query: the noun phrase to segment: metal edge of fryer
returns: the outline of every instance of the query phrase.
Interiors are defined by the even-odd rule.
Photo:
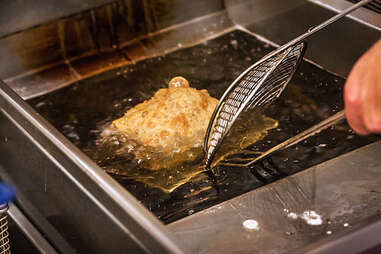
[[[62,217],[67,227],[69,222],[73,223],[69,228],[82,244],[72,247],[77,250],[82,248],[93,253],[114,253],[123,248],[148,253],[182,253],[182,251],[169,231],[145,208],[130,194],[117,183],[93,162],[82,153],[60,133],[46,121],[4,83],[0,81],[0,110],[5,117],[0,117],[2,133],[7,133],[0,143],[0,153],[8,160],[3,160],[0,166],[6,168],[7,176],[2,179],[18,177],[18,181],[15,187],[20,194],[27,193],[29,200],[45,217],[52,210],[54,215]],[[33,222],[38,225],[38,218],[32,218]],[[63,232],[59,232],[66,238],[67,234]],[[20,131],[25,135],[17,135]],[[55,239],[49,239],[53,244]],[[35,162],[38,166],[34,167]],[[43,196],[43,199],[37,198]]]
[[[378,152],[381,147],[381,140],[370,144],[322,163],[300,172],[241,195],[169,224],[168,228],[177,235],[182,236],[183,244],[196,250],[209,250],[204,253],[230,253],[233,248],[236,253],[317,253],[321,254],[336,253],[362,253],[368,249],[381,248],[379,235],[381,228],[379,201],[381,159]],[[303,211],[318,211],[322,224],[309,224],[293,216]],[[256,228],[246,228],[243,222],[254,219],[257,223]]]
[[[348,17],[360,23],[368,26],[379,31],[381,31],[381,21],[378,16],[380,15],[374,11],[370,11],[364,8],[365,9],[360,9],[355,12],[348,15]],[[348,1],[323,0],[308,0],[311,2],[315,4],[336,12],[342,11],[352,5],[352,3]]]

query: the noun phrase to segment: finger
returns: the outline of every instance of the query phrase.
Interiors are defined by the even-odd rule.
[[[366,52],[363,57],[359,60],[361,69],[358,70],[362,72],[362,85],[362,97],[363,123],[368,132],[375,133],[381,133],[381,76],[380,72],[381,68],[381,40],[374,45],[371,49]]]
[[[365,82],[369,82],[367,86],[365,86],[364,93],[364,102],[363,111],[367,113],[363,115],[364,125],[368,132],[375,133],[380,133],[381,131],[381,88],[381,84],[378,79],[378,75],[370,74],[366,75]]]

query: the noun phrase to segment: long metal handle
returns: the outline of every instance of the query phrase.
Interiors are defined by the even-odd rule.
[[[345,114],[344,110],[343,110],[339,112],[308,129],[279,144],[268,150],[262,154],[251,161],[245,164],[237,164],[237,166],[243,167],[247,167],[277,151],[279,151],[285,149],[302,141],[340,122],[345,119]],[[228,165],[234,165],[229,163],[228,163]]]
[[[277,54],[283,50],[305,39],[313,34],[318,31],[333,23],[343,17],[355,10],[375,0],[363,0],[342,11],[341,12],[322,23],[317,26],[309,28],[308,31],[294,39],[283,45],[262,58],[256,64],[264,61],[273,56]]]

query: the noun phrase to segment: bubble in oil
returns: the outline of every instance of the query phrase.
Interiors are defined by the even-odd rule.
[[[230,43],[233,47],[235,49],[239,48],[238,47],[238,41],[234,39],[230,41]]]

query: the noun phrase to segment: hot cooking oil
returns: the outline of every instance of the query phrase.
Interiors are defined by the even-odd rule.
[[[108,146],[99,145],[100,132],[114,120],[122,116],[128,109],[152,97],[158,89],[167,87],[168,81],[175,75],[180,75],[188,79],[192,86],[198,89],[207,89],[211,96],[220,98],[228,86],[241,72],[274,48],[241,31],[234,31],[201,44],[103,73],[43,96],[30,100],[29,103],[56,128],[107,172],[159,218],[167,223],[211,206],[286,176],[290,175],[379,139],[374,136],[359,136],[352,132],[347,124],[340,124],[294,146],[274,154],[272,159],[278,173],[265,175],[264,167],[245,168],[223,167],[216,165],[222,177],[214,184],[210,177],[198,167],[202,160],[201,149],[181,156],[193,157],[179,167],[165,167],[165,162],[160,162],[166,170],[149,171],[144,168],[143,163],[135,160],[132,153],[127,153],[122,157],[111,152],[121,145],[116,143],[125,141],[119,139],[111,140]],[[233,149],[244,147],[251,142],[250,150],[262,152],[308,128],[335,113],[343,108],[342,91],[345,80],[303,60],[301,65],[288,86],[278,100],[263,112],[259,119],[264,122],[260,125],[254,118],[246,117],[242,121],[252,132],[235,139],[233,143],[239,143]],[[230,151],[226,142],[220,148]],[[148,153],[148,157],[156,159],[155,155]],[[223,152],[215,161],[224,156]],[[126,145],[127,152],[130,147]]]
[[[111,133],[111,134],[99,137],[96,142],[96,146],[92,146],[84,150],[91,157],[109,173],[121,176],[125,179],[130,179],[144,183],[152,187],[158,188],[165,192],[172,192],[178,187],[189,181],[195,176],[205,171],[202,163],[204,154],[202,147],[192,148],[182,153],[178,153],[174,152],[170,157],[159,150],[148,146],[144,146],[120,133]],[[221,147],[212,166],[216,166],[218,163],[229,155],[240,151],[260,140],[266,136],[268,130],[278,127],[278,121],[257,112],[250,112],[239,119]],[[156,165],[160,165],[160,169],[153,169],[152,163]],[[102,129],[98,132],[104,132]]]

